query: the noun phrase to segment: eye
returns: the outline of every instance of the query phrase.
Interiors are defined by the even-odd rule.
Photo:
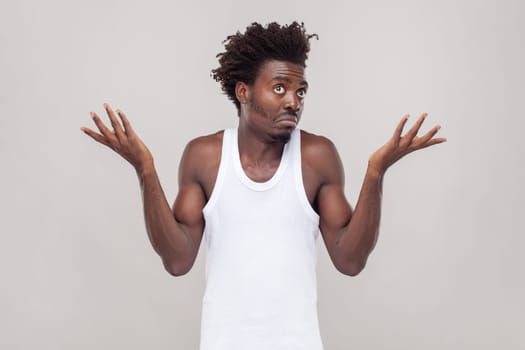
[[[304,98],[305,97],[307,92],[306,89],[299,89],[297,92],[297,96],[300,98]]]
[[[284,94],[285,90],[283,86],[281,85],[276,85],[275,87],[274,85],[273,91],[278,94]]]

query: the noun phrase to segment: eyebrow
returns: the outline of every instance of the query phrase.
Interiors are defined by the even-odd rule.
[[[272,78],[272,80],[288,82],[286,83],[292,83],[292,80],[290,78],[283,76],[276,76]],[[308,82],[306,80],[302,80],[300,83],[300,85],[302,85],[306,87],[307,88],[309,87]]]

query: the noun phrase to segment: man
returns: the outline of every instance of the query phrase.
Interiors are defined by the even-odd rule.
[[[265,27],[253,22],[246,31],[227,37],[224,52],[218,55],[220,66],[211,72],[236,107],[239,119],[238,127],[194,139],[187,146],[180,162],[179,191],[171,211],[159,182],[151,153],[136,134],[122,111],[116,113],[105,103],[112,129],[107,128],[95,112],[91,113],[100,134],[87,128],[81,129],[97,141],[113,149],[133,165],[139,177],[143,195],[146,228],[153,247],[160,256],[167,271],[177,277],[190,271],[205,233],[208,252],[206,266],[206,289],[203,301],[201,332],[201,350],[270,349],[322,350],[316,308],[315,243],[320,231],[334,266],[345,275],[355,276],[363,269],[378,237],[383,177],[388,167],[410,152],[447,141],[443,138],[435,138],[439,125],[420,137],[416,136],[427,114],[422,115],[403,137],[402,132],[409,115],[403,117],[390,140],[371,155],[355,212],[345,198],[343,168],[335,147],[328,139],[298,129],[308,85],[305,76],[305,67],[311,35],[306,34],[304,26],[295,22],[286,27],[273,22]]]

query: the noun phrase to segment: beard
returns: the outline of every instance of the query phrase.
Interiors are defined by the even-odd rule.
[[[266,119],[268,119],[270,118],[268,112],[261,106],[258,103],[253,96],[251,96],[248,102],[249,102],[249,106],[252,110]]]
[[[270,120],[270,114],[259,104],[258,103],[253,96],[251,96],[248,102],[249,102],[249,107],[256,113],[268,120]],[[286,144],[290,139],[291,137],[291,132],[287,130],[283,130],[282,132],[275,134],[271,134],[270,136],[273,142]]]
[[[274,135],[271,135],[272,141],[276,143],[281,143],[285,144],[288,143],[291,137],[291,132],[289,132],[285,131],[285,132]]]

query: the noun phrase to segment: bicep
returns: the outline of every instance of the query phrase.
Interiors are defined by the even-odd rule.
[[[203,231],[204,225],[202,210],[205,204],[205,197],[199,184],[186,184],[181,186],[180,186],[178,194],[173,205],[172,210],[175,220],[189,231]]]
[[[336,184],[327,184],[321,188],[319,195],[320,230],[329,255],[334,266],[339,270],[341,265],[340,258],[337,253],[337,245],[345,226],[348,225],[352,217],[352,209],[345,196],[342,187]]]
[[[353,213],[352,208],[345,196],[342,186],[335,184],[326,184],[320,189],[318,197],[318,204],[320,219],[320,228],[323,233],[331,234],[333,235],[340,232],[350,221]]]
[[[332,261],[337,268],[339,266],[336,254],[336,247],[342,232],[343,228],[347,226],[352,218],[353,210],[344,193],[344,171],[343,166],[335,146],[330,142],[320,161],[320,172],[322,177],[322,181],[317,196],[317,203],[320,219],[320,230],[327,249]]]
[[[181,226],[188,237],[190,242],[192,263],[196,257],[202,238],[204,227],[204,220],[202,210],[206,203],[206,198],[198,177],[199,172],[197,151],[191,142],[186,148],[182,157],[179,169],[179,188],[178,193],[173,205],[172,210],[174,218]]]

